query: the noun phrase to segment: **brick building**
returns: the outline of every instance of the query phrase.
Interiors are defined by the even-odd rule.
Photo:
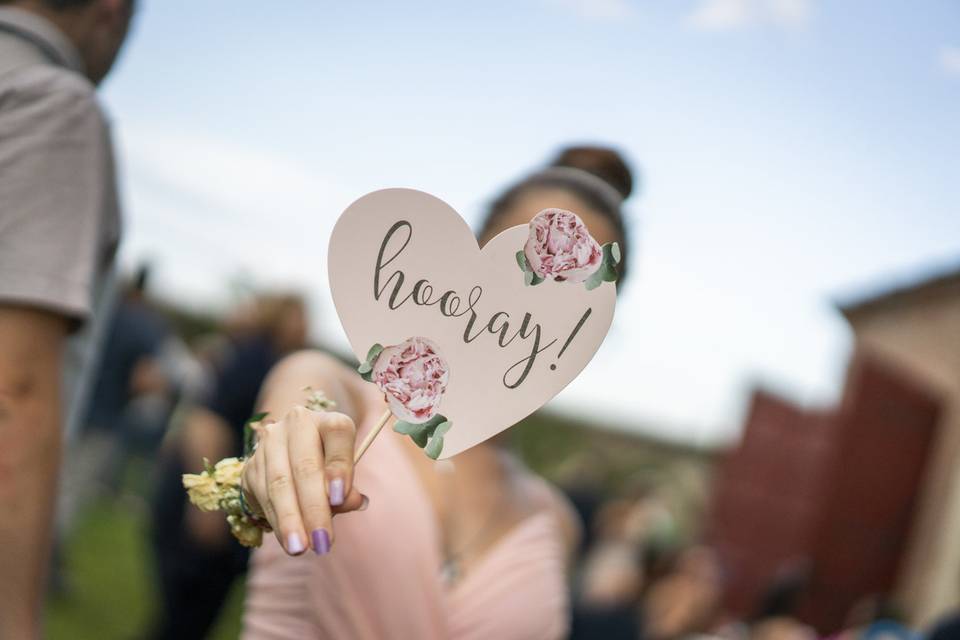
[[[718,469],[706,534],[722,556],[730,583],[727,606],[741,615],[751,615],[763,592],[785,571],[802,567],[808,580],[799,604],[803,618],[825,632],[838,628],[853,605],[869,596],[892,595],[917,625],[925,625],[960,602],[960,419],[960,270],[840,307],[853,330],[855,343],[840,406],[828,411],[809,411],[765,392],[756,392],[739,447],[725,456]]]

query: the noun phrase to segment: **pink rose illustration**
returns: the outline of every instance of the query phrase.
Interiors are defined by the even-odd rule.
[[[449,366],[432,341],[422,337],[412,337],[397,345],[386,347],[375,356],[375,362],[371,362],[370,378],[384,393],[391,411],[399,419],[412,424],[424,424],[437,416],[440,404],[449,379]]]
[[[527,263],[534,274],[540,278],[577,283],[584,282],[600,268],[603,260],[603,252],[600,246],[577,215],[571,212],[559,209],[546,209],[537,214],[530,223],[529,236],[523,251]]]
[[[384,347],[378,343],[369,348],[365,361],[358,366],[358,372],[364,380],[375,383],[384,394],[389,406],[389,410],[368,439],[372,440],[392,414],[396,419],[393,430],[400,434],[407,435],[431,458],[436,460],[442,453],[445,436],[454,424],[438,411],[449,380],[449,367],[445,359],[441,356],[435,343],[425,337],[412,337],[397,345]]]

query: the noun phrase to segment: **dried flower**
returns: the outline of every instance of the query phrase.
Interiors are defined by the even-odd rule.
[[[333,400],[328,398],[322,390],[316,390],[309,386],[302,389],[308,393],[308,398],[305,404],[306,408],[316,411],[332,411],[337,407],[337,403]]]
[[[215,465],[213,477],[216,482],[221,485],[234,486],[239,486],[244,466],[243,461],[235,457],[227,458],[221,460]]]
[[[231,514],[227,516],[227,521],[235,538],[245,547],[259,547],[262,543],[263,530],[255,525],[249,518],[244,515]]]
[[[206,470],[200,474],[183,474],[183,485],[187,490],[190,501],[199,508],[204,511],[217,511],[220,507],[220,491],[217,483],[211,475]]]
[[[231,532],[243,546],[256,547],[262,543],[263,523],[258,523],[244,513],[241,497],[241,479],[244,466],[244,459],[234,457],[221,460],[213,467],[205,458],[205,470],[198,474],[183,474],[182,479],[183,485],[187,490],[190,501],[203,511],[212,511],[221,510],[226,513]]]

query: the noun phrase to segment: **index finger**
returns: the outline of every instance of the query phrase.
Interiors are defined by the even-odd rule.
[[[324,457],[324,473],[327,483],[330,506],[337,507],[343,505],[346,496],[350,494],[353,478],[353,455],[356,437],[355,423],[347,416],[336,412],[327,412],[322,414],[318,425],[318,429],[322,442]]]
[[[295,407],[288,416],[289,462],[296,485],[297,498],[304,525],[309,535],[314,552],[318,554],[325,554],[330,550],[331,514],[324,480],[322,447],[316,423],[318,414],[303,407]]]

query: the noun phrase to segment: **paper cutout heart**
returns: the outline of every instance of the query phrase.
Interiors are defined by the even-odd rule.
[[[578,375],[599,348],[612,322],[616,299],[615,284],[605,280],[589,291],[583,284],[550,280],[529,287],[518,264],[518,251],[523,249],[530,233],[526,224],[502,231],[481,250],[470,228],[455,210],[434,196],[411,189],[384,189],[359,198],[344,211],[333,230],[328,254],[330,287],[336,310],[358,361],[364,363],[373,345],[398,345],[415,335],[432,341],[450,368],[438,409],[453,425],[445,434],[441,458],[451,457],[503,431],[544,405]]]

